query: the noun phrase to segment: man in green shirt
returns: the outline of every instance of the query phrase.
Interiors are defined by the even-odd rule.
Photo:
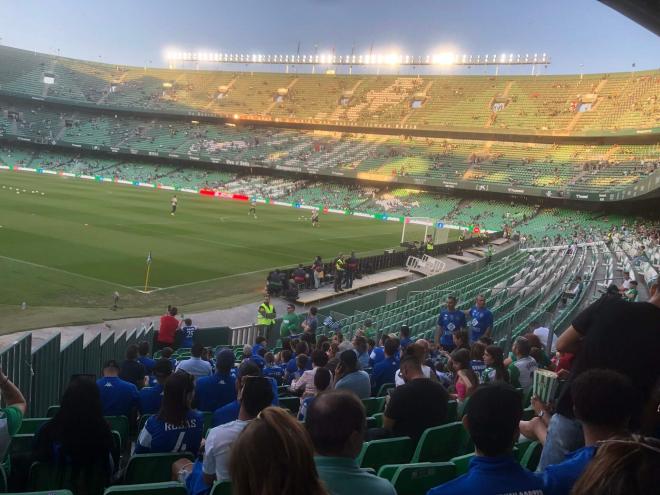
[[[636,302],[638,295],[638,288],[637,290],[638,283],[637,281],[631,280],[629,289],[624,292],[624,299],[630,302]]]
[[[287,311],[283,318],[280,328],[280,337],[283,338],[299,335],[302,331],[300,324],[300,318],[296,315],[295,310],[295,305],[291,304],[287,304]]]
[[[5,408],[0,408],[0,461],[7,472],[9,467],[8,459],[5,458],[8,451],[11,439],[18,431],[27,408],[26,400],[18,388],[8,378],[0,368],[0,391],[6,406]]]
[[[352,392],[337,390],[322,393],[312,400],[307,411],[305,425],[311,437],[315,450],[315,462],[319,476],[332,495],[396,495],[396,491],[390,482],[367,472],[359,467],[355,459],[361,451],[366,425],[365,409],[360,400]]]

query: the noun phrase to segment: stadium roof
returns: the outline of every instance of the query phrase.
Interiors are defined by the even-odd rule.
[[[659,36],[660,36],[660,0],[598,0],[602,3],[618,11],[627,17]]]

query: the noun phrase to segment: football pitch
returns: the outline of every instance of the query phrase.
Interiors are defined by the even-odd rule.
[[[225,308],[259,299],[267,273],[273,269],[311,262],[317,254],[327,260],[342,252],[377,252],[399,245],[402,225],[398,223],[331,214],[321,216],[319,228],[312,228],[308,210],[258,204],[256,219],[249,217],[247,203],[180,193],[176,216],[170,216],[171,191],[22,172],[0,171],[0,303],[4,316],[0,323],[0,333],[47,326],[82,323],[163,313],[168,304],[176,305],[188,312]],[[147,255],[152,252],[149,294],[143,294]],[[405,237],[421,239],[424,227],[409,225]],[[119,310],[112,310],[112,295],[116,290],[120,295]],[[20,309],[24,301],[28,309]]]

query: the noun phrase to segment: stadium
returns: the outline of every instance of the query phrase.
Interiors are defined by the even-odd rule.
[[[35,36],[35,50],[16,29],[0,45],[0,303],[0,493],[51,493],[61,495],[311,494],[588,493],[651,493],[658,482],[658,402],[660,303],[660,72],[657,68],[659,13],[649,2],[584,2],[587,10],[638,34],[640,63],[596,57],[590,71],[577,64],[568,27],[544,26],[544,34],[561,34],[546,51],[509,53],[482,46],[470,55],[452,47],[421,54],[391,48],[360,50],[347,45],[321,52],[310,37],[292,50],[257,51],[208,24],[209,39],[222,39],[227,49],[193,49],[194,33],[179,32],[181,49],[145,24],[145,57],[153,57],[157,40],[162,62],[143,62],[121,47],[134,33],[115,46],[80,33],[109,28],[111,20],[90,17],[90,26],[56,35],[104,52],[94,58],[84,47],[61,50]],[[362,28],[404,32],[410,21],[357,6],[366,23]],[[301,16],[316,19],[343,15],[340,4],[295,0]],[[39,1],[7,14],[46,23]],[[271,13],[284,27],[298,11],[292,5]],[[267,9],[257,15],[263,42],[272,26]],[[238,11],[227,14],[236,28],[251,26]],[[181,17],[196,21],[202,34],[205,23],[190,11]],[[358,35],[347,21],[344,38]],[[113,20],[138,26],[138,18]]]

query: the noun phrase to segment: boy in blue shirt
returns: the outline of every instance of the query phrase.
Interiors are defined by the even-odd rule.
[[[456,309],[456,305],[459,300],[453,295],[448,295],[446,303],[447,308],[441,310],[437,323],[437,330],[435,338],[435,345],[440,344],[445,351],[449,352],[453,351],[455,347],[452,336],[454,332],[466,327],[466,320],[464,312]]]
[[[395,383],[395,377],[400,364],[398,357],[399,353],[399,340],[395,338],[390,338],[386,340],[384,348],[384,359],[373,368],[372,377],[372,394],[377,394],[381,387],[383,385],[387,383]]]
[[[281,366],[276,365],[274,361],[275,361],[274,356],[272,352],[267,352],[264,357],[265,365],[262,371],[264,376],[269,377],[275,380],[278,385],[282,385],[284,372]]]
[[[402,325],[400,329],[400,347],[402,351],[405,351],[406,347],[412,343],[413,342],[411,338],[410,337],[410,329],[408,325]]]
[[[493,324],[493,316],[491,311],[486,306],[486,301],[485,296],[481,294],[477,296],[475,304],[468,312],[467,316],[469,325],[471,330],[470,335],[470,342],[474,342],[483,336],[489,337],[491,333]]]
[[[472,493],[484,495],[510,494],[543,495],[543,484],[534,474],[520,466],[513,456],[513,446],[519,435],[518,425],[522,416],[521,395],[512,387],[503,383],[493,383],[479,386],[470,398],[466,407],[466,413],[462,420],[474,443],[476,455],[470,462],[469,470],[466,474],[430,490],[427,495],[462,495]]]
[[[595,454],[598,442],[606,442],[614,438],[626,438],[628,434],[627,430],[629,421],[638,400],[629,378],[612,370],[594,369],[581,374],[572,382],[570,391],[573,401],[574,412],[583,429],[585,446],[567,455],[564,462],[548,466],[544,471],[537,474],[543,481],[545,495],[568,495]]]
[[[212,412],[221,407],[232,402],[236,399],[236,378],[232,375],[235,359],[234,353],[229,349],[221,349],[216,356],[216,373],[210,376],[200,377],[197,381],[195,391],[195,401],[197,408],[201,411]]]
[[[103,377],[96,382],[100,393],[104,416],[125,416],[130,418],[134,409],[138,406],[139,394],[137,387],[133,384],[122,380],[118,377],[120,369],[119,365],[116,360],[111,360],[105,363],[102,371]]]
[[[192,320],[190,318],[186,318],[183,322],[184,324],[179,330],[182,336],[180,348],[192,348],[194,339],[194,335],[198,328],[192,324]]]
[[[170,361],[165,359],[160,359],[155,364],[153,368],[153,374],[156,380],[155,384],[151,386],[142,388],[139,392],[139,410],[141,415],[150,414],[155,414],[160,410],[163,394],[163,385],[172,373],[172,366]]]

